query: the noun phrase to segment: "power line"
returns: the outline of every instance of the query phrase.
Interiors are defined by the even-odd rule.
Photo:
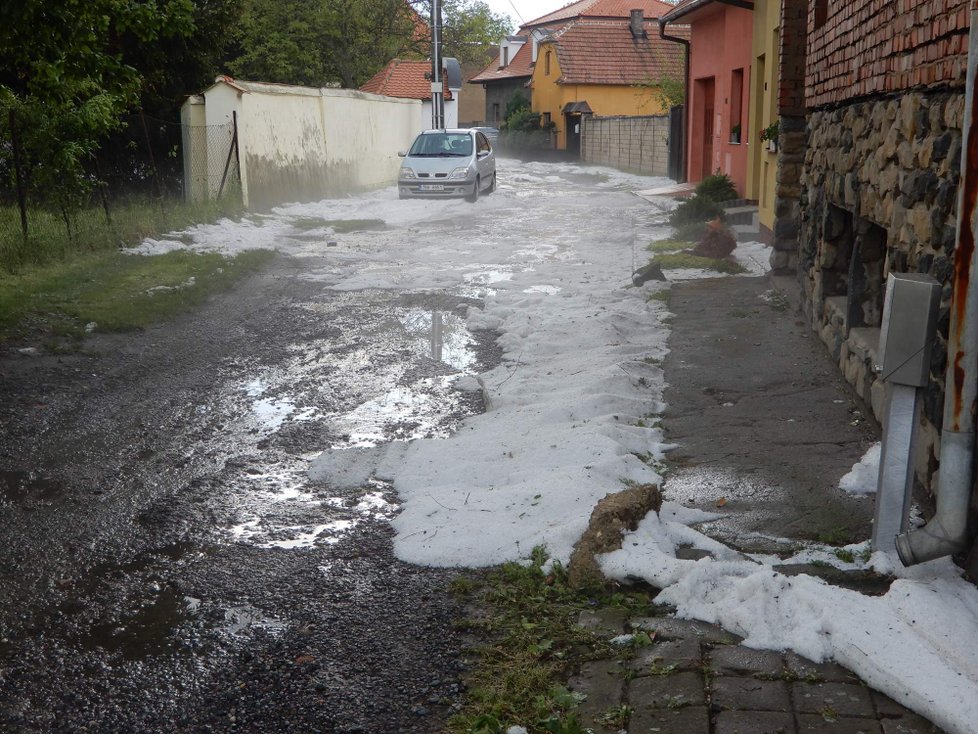
[[[512,0],[508,0],[510,5],[513,9],[520,21],[521,24],[525,24],[525,21],[520,14]]]

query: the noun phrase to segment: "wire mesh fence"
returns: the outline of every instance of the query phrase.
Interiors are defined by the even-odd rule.
[[[31,224],[43,213],[61,217],[70,233],[73,211],[101,210],[109,226],[114,213],[131,205],[134,201],[155,203],[165,219],[168,208],[180,201],[208,201],[223,199],[241,202],[241,181],[238,160],[236,121],[210,126],[193,126],[139,112],[122,118],[118,129],[105,138],[94,152],[83,158],[71,201],[67,202],[59,187],[51,186],[52,174],[58,175],[59,145],[70,145],[60,140],[41,148],[31,139],[28,122],[12,110],[0,116],[0,207],[8,210],[7,219],[17,219],[25,241],[30,235]],[[10,209],[18,210],[15,217],[10,216]]]

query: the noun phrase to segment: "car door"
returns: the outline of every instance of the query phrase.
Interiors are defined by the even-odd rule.
[[[484,186],[488,185],[495,171],[495,166],[494,153],[488,140],[484,134],[476,131],[477,168]]]

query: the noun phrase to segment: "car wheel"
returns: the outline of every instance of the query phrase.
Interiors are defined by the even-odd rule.
[[[477,176],[475,183],[473,191],[470,195],[466,197],[467,201],[475,203],[478,200],[480,192],[481,179]]]
[[[496,173],[494,172],[491,179],[490,183],[486,190],[486,194],[490,194],[494,192],[496,188]]]

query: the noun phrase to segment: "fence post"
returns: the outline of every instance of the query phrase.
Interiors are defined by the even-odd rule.
[[[238,136],[236,115],[236,111],[232,111],[232,138],[223,172],[218,194],[218,200],[222,196],[228,173],[233,153],[238,169],[239,178],[240,180],[240,163],[238,155]]]
[[[98,180],[97,185],[107,224],[110,230],[114,229],[106,192],[107,184],[102,176],[97,155],[93,155],[94,164]]]
[[[144,112],[141,110],[139,114],[148,153],[153,171],[155,181],[161,210],[165,225],[166,213],[162,186],[160,180],[158,169],[156,165]]]
[[[22,168],[21,159],[20,144],[16,126],[15,112],[12,108],[9,112],[9,126],[10,126],[14,160],[15,173],[18,195],[18,202],[20,211],[23,237],[26,245],[29,237],[27,214],[26,191]]]

